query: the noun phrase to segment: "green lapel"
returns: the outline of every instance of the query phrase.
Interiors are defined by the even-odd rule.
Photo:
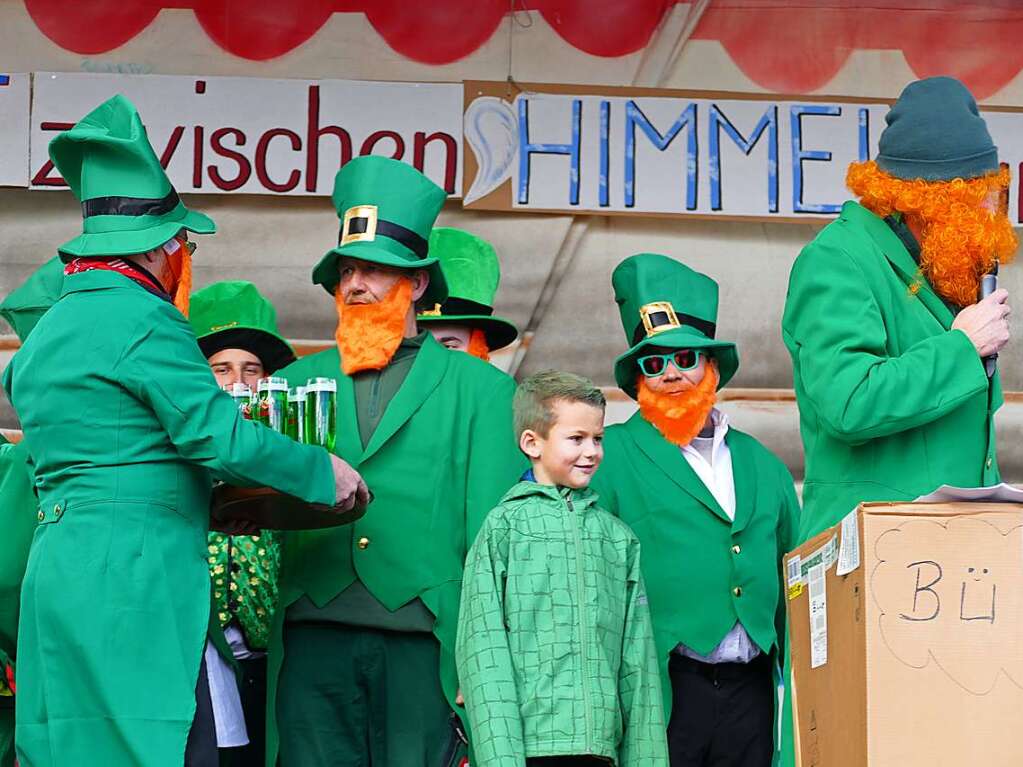
[[[946,330],[950,329],[954,316],[951,311],[934,291],[928,281],[919,274],[919,268],[902,242],[885,221],[855,202],[846,202],[842,210],[842,217],[859,223],[883,252],[900,278],[908,287],[917,285],[915,295]]]
[[[670,443],[637,411],[626,423],[625,427],[632,437],[639,449],[675,483],[727,523],[732,522],[709,490],[682,455],[680,448]]]
[[[732,466],[735,501],[735,516],[733,524],[733,533],[738,533],[747,525],[754,511],[757,488],[756,483],[756,470],[747,435],[730,427],[725,439],[729,448]]]
[[[409,373],[387,407],[362,456],[362,462],[367,461],[392,436],[405,424],[438,385],[445,374],[451,353],[434,340],[432,336],[427,335]],[[349,386],[352,390],[351,400],[354,405],[354,389],[349,380]],[[358,427],[354,433],[358,439]]]

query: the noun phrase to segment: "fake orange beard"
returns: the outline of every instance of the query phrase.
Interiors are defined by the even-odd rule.
[[[719,378],[716,365],[709,365],[701,382],[694,387],[676,394],[659,393],[650,389],[644,376],[640,374],[637,381],[639,409],[643,418],[653,425],[667,441],[678,446],[688,445],[702,430],[716,402],[716,391]]]
[[[366,370],[380,370],[388,364],[403,339],[408,312],[412,303],[412,281],[401,276],[385,297],[379,303],[346,305],[340,291],[335,292],[336,307],[339,320],[335,336],[340,352],[343,372],[347,375]]]
[[[474,356],[486,362],[490,362],[489,347],[483,330],[477,328],[472,330],[466,352],[470,355]]]
[[[177,280],[177,284],[173,297],[175,307],[187,318],[189,313],[190,298],[192,283],[192,262],[191,255],[185,247],[181,247],[173,254],[169,258],[170,267]]]
[[[850,165],[846,181],[850,190],[859,197],[862,205],[882,218],[898,211],[922,224],[920,271],[939,295],[956,306],[963,307],[977,302],[982,276],[991,270],[996,259],[1003,263],[1011,261],[1017,246],[1017,239],[1007,215],[992,213],[981,206],[991,191],[1005,189],[1010,181],[1008,169],[1004,169],[976,179],[933,182],[898,179],[883,171],[872,161]]]

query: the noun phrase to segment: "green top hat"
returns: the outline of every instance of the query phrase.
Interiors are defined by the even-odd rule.
[[[313,282],[333,294],[339,280],[338,259],[345,256],[400,269],[425,269],[429,275],[429,285],[421,301],[426,304],[442,303],[447,298],[447,287],[438,259],[428,255],[428,239],[434,223],[446,199],[445,191],[406,163],[378,156],[362,156],[349,161],[337,172],[332,200],[342,223],[337,247],[327,252],[313,270]]]
[[[83,233],[59,247],[58,252],[65,258],[84,256],[122,256],[143,253],[163,245],[184,229],[200,234],[215,233],[215,225],[209,217],[186,208],[177,195],[151,146],[135,106],[122,95],[116,95],[95,109],[73,127],[54,138],[49,145],[49,155],[83,207]]]
[[[439,259],[449,288],[448,298],[445,302],[435,304],[433,309],[418,315],[419,324],[448,324],[465,325],[483,330],[491,351],[506,347],[518,337],[518,329],[508,320],[493,316],[493,303],[500,279],[500,265],[495,251],[490,243],[472,234],[455,228],[438,227],[433,229],[429,239],[429,252]]]
[[[258,356],[268,375],[297,359],[293,349],[279,334],[274,306],[258,290],[253,283],[245,281],[222,281],[209,285],[191,296],[189,319],[204,355],[208,358],[220,351],[231,348],[242,349]]]
[[[629,257],[617,266],[612,275],[612,283],[627,340],[631,348],[615,360],[615,379],[619,387],[631,397],[636,398],[636,380],[639,370],[636,362],[646,348],[653,346],[702,350],[717,361],[720,377],[718,388],[722,388],[734,375],[738,368],[738,354],[734,343],[715,340],[718,303],[718,285],[714,280],[667,256],[645,253]]]
[[[24,283],[9,294],[0,305],[0,315],[11,325],[21,341],[24,342],[41,317],[60,297],[63,285],[64,268],[58,256],[48,261],[27,279]]]

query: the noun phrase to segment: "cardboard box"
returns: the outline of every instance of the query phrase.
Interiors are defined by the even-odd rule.
[[[994,767],[1023,765],[1023,505],[983,502],[863,504],[842,523],[814,537],[785,558],[797,765],[804,767]]]

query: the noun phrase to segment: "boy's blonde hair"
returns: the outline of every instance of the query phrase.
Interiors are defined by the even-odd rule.
[[[526,430],[531,430],[546,438],[555,422],[554,404],[559,401],[570,402],[581,402],[603,410],[606,408],[606,400],[601,390],[586,378],[570,373],[553,370],[546,370],[529,376],[519,384],[513,399],[513,412],[515,433],[518,437]]]

